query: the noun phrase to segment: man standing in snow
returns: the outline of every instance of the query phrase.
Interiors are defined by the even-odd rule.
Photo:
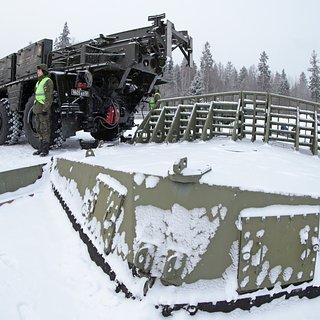
[[[49,76],[48,69],[47,65],[43,64],[37,66],[37,71],[38,81],[35,87],[35,98],[33,108],[33,112],[35,116],[36,128],[37,133],[39,138],[39,149],[32,154],[36,155],[45,156],[49,153],[51,130],[50,119],[51,107],[53,99],[53,83]]]

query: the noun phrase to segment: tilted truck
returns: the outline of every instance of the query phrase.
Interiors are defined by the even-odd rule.
[[[46,39],[33,43],[17,52],[0,59],[0,145],[17,143],[23,132],[29,142],[34,148],[38,147],[39,142],[35,128],[34,117],[32,109],[34,100],[34,88],[37,81],[36,66],[45,62],[49,68],[50,75],[54,83],[54,99],[52,107],[52,130],[51,145],[58,148],[67,137],[74,136],[79,129],[90,133],[97,140],[112,140],[121,135],[122,132],[134,126],[134,115],[141,100],[150,94],[154,86],[164,83],[162,79],[167,60],[172,54],[172,50],[179,48],[186,59],[188,64],[192,63],[192,39],[186,31],[176,31],[172,21],[164,22],[165,14],[147,17],[153,24],[145,27],[106,36],[102,34],[97,38],[86,41],[58,50],[52,50],[52,40]]]

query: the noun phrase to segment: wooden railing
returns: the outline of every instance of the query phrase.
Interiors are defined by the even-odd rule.
[[[137,143],[158,142],[156,143],[167,142],[171,143],[181,141],[208,140],[218,136],[229,136],[234,140],[245,138],[250,138],[252,142],[260,139],[265,142],[276,141],[292,144],[297,151],[301,147],[308,147],[314,155],[318,155],[319,142],[320,104],[313,102],[265,92],[257,92],[239,91],[237,92],[229,92],[209,94],[198,96],[191,96],[163,99],[159,100],[155,109],[148,114],[137,130],[132,140]]]

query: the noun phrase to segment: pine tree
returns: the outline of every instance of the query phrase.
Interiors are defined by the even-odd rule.
[[[67,22],[65,22],[62,33],[61,33],[59,37],[55,39],[54,45],[54,49],[61,49],[69,46],[73,43],[71,43],[70,32],[68,27]]]
[[[290,86],[284,69],[283,69],[281,74],[280,81],[279,94],[284,95],[290,95]]]
[[[265,51],[264,50],[260,56],[258,67],[259,74],[258,75],[258,86],[259,90],[269,92],[271,88],[271,72],[269,68],[268,61],[268,57]]]
[[[311,67],[307,70],[312,73],[309,79],[309,88],[311,92],[311,98],[316,102],[320,101],[320,69],[318,63],[317,55],[315,51],[314,49],[310,61]]]
[[[163,79],[168,82],[162,86],[161,87],[161,93],[162,97],[171,97],[173,96],[174,86],[174,77],[173,72],[174,64],[172,59],[168,59],[166,63],[166,67],[165,67],[163,75]]]
[[[224,69],[222,64],[221,63],[217,64],[215,63],[213,67],[213,71],[212,88],[213,88],[212,92],[219,92],[223,91],[224,85],[223,81],[223,77]]]
[[[172,96],[180,96],[182,95],[181,82],[181,69],[179,65],[177,63],[174,67],[173,72],[173,81],[174,85],[173,94]]]
[[[200,95],[204,93],[204,86],[203,82],[202,73],[199,71],[197,71],[194,78],[191,83],[190,87],[188,91],[188,95],[193,95],[191,96]]]
[[[299,77],[299,82],[297,86],[297,90],[296,93],[299,98],[306,99],[310,99],[310,92],[308,87],[308,83],[306,75],[304,72],[302,72]]]
[[[248,86],[247,90],[258,90],[257,87],[257,69],[255,65],[253,65],[249,67],[248,74]]]
[[[273,78],[272,84],[271,88],[272,86],[272,91],[279,94],[280,93],[281,81],[281,76],[279,72],[276,72]]]
[[[202,75],[204,90],[205,93],[209,93],[213,89],[212,87],[212,83],[213,63],[214,63],[211,51],[210,50],[210,45],[208,41],[205,44],[203,52],[202,50],[202,55],[200,59],[200,68]]]
[[[226,66],[224,74],[224,91],[236,89],[237,83],[238,74],[232,63],[229,61]]]
[[[238,78],[238,84],[239,90],[247,90],[248,88],[248,71],[246,67],[244,65],[240,70]]]
[[[194,78],[197,71],[197,66],[194,62],[193,65],[195,67],[191,68],[188,65],[187,67],[187,62],[185,58],[184,58],[181,64],[180,71],[181,69],[181,90],[178,95],[182,96],[186,94],[188,94],[189,89],[191,85],[191,83]]]

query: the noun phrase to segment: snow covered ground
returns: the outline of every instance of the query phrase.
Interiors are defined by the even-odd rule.
[[[26,194],[33,194],[33,196],[24,195],[21,190],[15,194],[0,195],[0,203],[19,194],[19,198],[12,202],[0,205],[0,320],[38,320],[131,319],[162,319],[160,312],[155,309],[151,298],[146,297],[143,301],[132,300],[124,298],[123,294],[114,292],[115,284],[109,281],[107,276],[91,261],[86,247],[72,227],[65,213],[52,193],[47,175],[41,180],[24,190]],[[292,193],[299,194],[307,193],[315,197],[320,197],[320,157],[295,151],[282,145],[272,146],[261,143],[235,142],[225,139],[220,139],[207,144],[197,143],[191,147],[189,143],[182,143],[179,148],[173,145],[149,145],[147,155],[142,146],[125,146],[105,147],[95,150],[96,157],[84,158],[84,151],[79,148],[78,139],[83,136],[78,135],[65,143],[64,148],[49,152],[53,156],[60,155],[66,157],[100,164],[108,162],[109,167],[132,171],[139,170],[146,172],[151,169],[154,174],[165,175],[176,159],[187,154],[189,167],[206,165],[206,154],[210,154],[215,159],[211,175],[206,177],[212,182],[237,185],[245,189]],[[280,299],[259,308],[253,308],[249,311],[237,310],[229,314],[219,313],[211,314],[199,312],[192,319],[238,319],[242,320],[257,319],[289,320],[319,319],[320,298],[310,300],[293,298],[289,300]],[[32,156],[33,149],[23,140],[18,146],[0,146],[0,171],[3,171],[49,161],[51,157],[43,158]],[[184,310],[173,313],[172,319],[185,319],[191,317]],[[255,166],[260,170],[254,171]]]

